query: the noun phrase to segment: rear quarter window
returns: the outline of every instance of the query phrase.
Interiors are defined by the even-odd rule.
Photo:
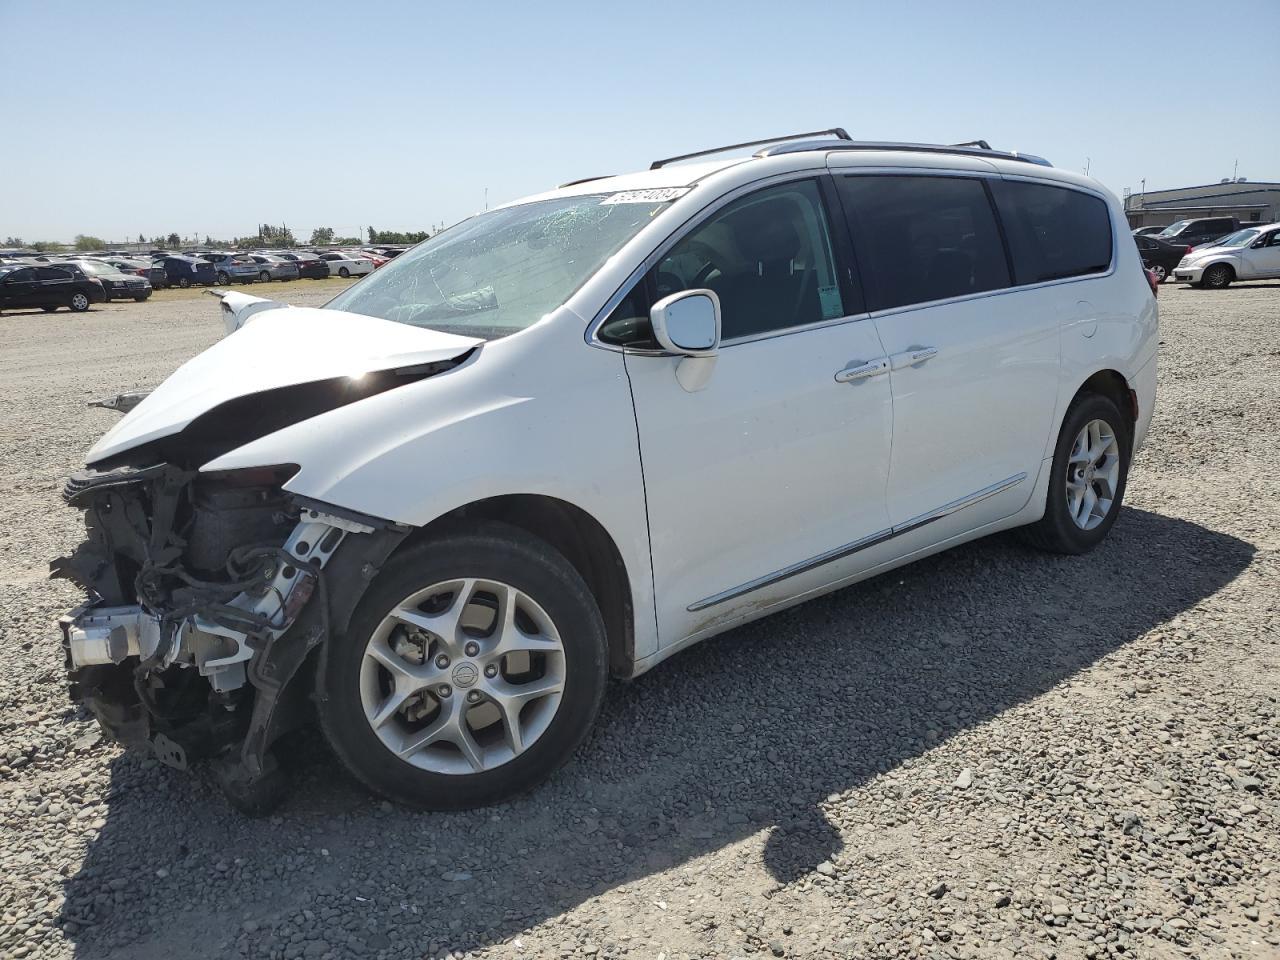
[[[1107,205],[1101,198],[1073,189],[1020,181],[996,181],[991,184],[1009,244],[1017,283],[1025,284],[1097,273],[1107,270],[1111,264],[1113,243],[1111,223]]]

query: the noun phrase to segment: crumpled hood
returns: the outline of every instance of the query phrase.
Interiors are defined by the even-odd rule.
[[[342,311],[311,308],[265,310],[246,325],[181,366],[94,445],[85,459],[91,465],[154,440],[178,433],[199,416],[231,400],[282,387],[450,360],[481,344],[483,340],[449,334]]]

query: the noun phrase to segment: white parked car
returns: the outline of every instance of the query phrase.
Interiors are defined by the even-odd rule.
[[[339,276],[345,278],[351,276],[362,276],[373,272],[374,268],[373,261],[367,258],[343,252],[326,252],[319,255],[319,259],[327,265],[331,276]]]
[[[1218,289],[1224,288],[1234,281],[1280,278],[1280,222],[1260,227],[1243,229],[1223,238],[1212,245],[1193,249],[1186,254],[1173,271],[1174,278],[1194,285]]]
[[[835,138],[773,141],[750,158],[655,163],[647,172],[577,183],[478,215],[420,244],[320,309],[291,308],[234,292],[223,299],[233,333],[180,368],[100,440],[65,495],[87,514],[89,540],[54,567],[89,590],[90,603],[62,619],[73,691],[118,739],[148,744],[175,766],[209,755],[232,799],[252,810],[274,795],[272,745],[281,732],[316,717],[340,759],[373,790],[432,809],[490,803],[537,783],[567,759],[589,731],[610,677],[634,677],[703,638],[967,541],[1016,526],[1045,549],[1079,555],[1099,544],[1118,517],[1131,459],[1146,435],[1155,398],[1158,309],[1118,202],[1093,180],[989,147],[858,144],[834,130]]]

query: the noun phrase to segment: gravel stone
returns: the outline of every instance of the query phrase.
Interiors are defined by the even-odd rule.
[[[1085,557],[1044,556],[1003,535],[957,548],[693,647],[634,683],[614,685],[591,739],[545,787],[493,809],[428,815],[382,804],[342,775],[319,739],[306,733],[288,746],[288,772],[299,787],[270,819],[248,820],[231,810],[199,770],[183,775],[101,739],[92,718],[68,703],[55,619],[81,600],[65,581],[46,581],[47,563],[80,540],[80,516],[60,503],[61,483],[118,415],[83,405],[89,399],[152,385],[222,334],[212,298],[100,306],[82,315],[5,312],[0,329],[0,872],[0,956],[43,958],[415,958],[642,957],[685,958],[786,956],[992,960],[1193,956],[1204,960],[1272,956],[1280,944],[1280,668],[1274,627],[1280,618],[1280,284],[1239,284],[1219,293],[1165,286],[1160,290],[1163,344],[1155,425],[1131,475],[1125,510],[1105,544]],[[320,282],[294,302],[318,305],[336,288]]]

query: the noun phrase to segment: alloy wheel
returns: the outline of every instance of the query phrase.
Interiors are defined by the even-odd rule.
[[[73,295],[71,302],[73,308],[78,311],[83,311],[88,309],[89,305],[89,301],[86,295],[82,293],[77,293]]]
[[[1166,268],[1158,264],[1150,268],[1155,275],[1158,282],[1163,282],[1167,276],[1167,272]]]
[[[555,624],[532,597],[510,585],[493,580],[463,578],[431,585],[406,597],[385,616],[367,642],[358,680],[361,702],[367,722],[385,747],[404,761],[422,769],[442,774],[474,774],[500,767],[528,749],[549,727],[563,698],[566,676],[565,650]]]
[[[1109,514],[1115,500],[1120,478],[1120,448],[1115,432],[1109,424],[1099,419],[1094,419],[1084,426],[1076,436],[1067,462],[1066,495],[1068,512],[1076,526],[1084,530],[1091,530],[1103,522]]]

